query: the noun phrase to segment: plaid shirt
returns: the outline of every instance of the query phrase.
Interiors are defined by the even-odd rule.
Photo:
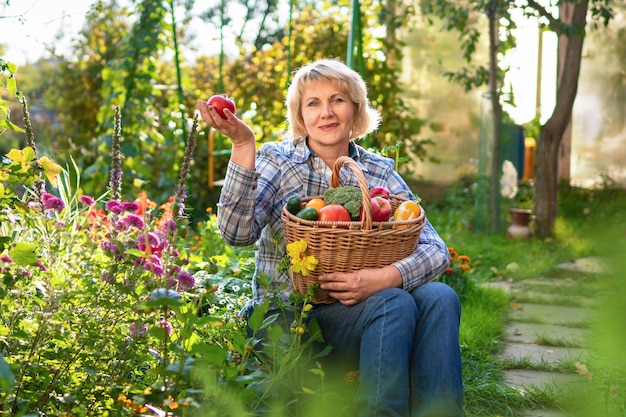
[[[264,288],[257,284],[258,273],[264,273],[270,280],[270,289],[278,291],[282,299],[287,300],[293,290],[287,271],[276,271],[287,251],[282,228],[281,210],[291,196],[321,196],[329,186],[331,171],[308,147],[304,140],[290,141],[264,143],[256,153],[256,171],[245,169],[231,161],[228,166],[218,205],[218,225],[222,237],[227,244],[234,246],[258,245],[256,256],[256,269],[253,279],[253,304],[261,303],[265,296]],[[401,272],[404,290],[409,290],[437,278],[448,266],[450,261],[447,246],[427,219],[416,250],[412,255],[392,264]],[[384,187],[392,194],[411,199],[416,198],[405,182],[395,170],[393,160],[367,151],[358,145],[350,143],[350,156],[359,164],[370,187]],[[340,184],[359,186],[356,177],[347,167],[340,172]]]

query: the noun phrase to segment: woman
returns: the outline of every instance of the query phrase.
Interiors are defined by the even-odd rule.
[[[234,246],[258,244],[252,306],[262,301],[266,295],[255,279],[261,272],[270,277],[270,290],[283,290],[281,295],[286,301],[292,290],[287,272],[276,272],[286,252],[280,213],[289,197],[323,195],[327,188],[334,163],[339,156],[350,156],[361,166],[370,188],[383,187],[393,194],[414,200],[414,194],[394,168],[393,160],[369,152],[353,142],[378,128],[381,116],[369,105],[366,86],[360,75],[338,60],[319,60],[301,68],[294,75],[286,98],[289,138],[281,142],[266,143],[257,151],[253,131],[232,113],[225,109],[226,119],[221,118],[213,107],[200,100],[198,105],[203,121],[232,139],[232,152],[218,206],[218,224],[222,236],[227,243]],[[360,388],[355,400],[360,416],[462,416],[462,384],[459,342],[460,302],[451,287],[434,281],[450,263],[447,246],[427,220],[415,252],[405,259],[383,267],[346,273],[330,273],[320,277],[321,286],[339,302],[315,306],[311,314],[320,324],[325,340],[340,353],[358,358],[360,377]],[[358,185],[354,176],[342,180],[342,185]]]

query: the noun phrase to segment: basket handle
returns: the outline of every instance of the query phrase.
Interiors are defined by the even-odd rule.
[[[372,230],[372,223],[371,204],[369,187],[365,179],[364,174],[360,167],[352,158],[345,156],[341,156],[335,161],[332,174],[330,180],[330,186],[334,188],[339,187],[339,177],[342,166],[345,165],[351,169],[357,178],[362,195],[362,202],[364,215],[361,221],[361,230]]]

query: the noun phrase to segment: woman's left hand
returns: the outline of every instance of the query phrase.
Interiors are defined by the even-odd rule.
[[[393,266],[388,266],[383,268],[369,269],[364,269],[352,272],[344,272],[328,273],[319,277],[321,289],[329,291],[329,295],[345,305],[354,305],[366,299],[373,294],[383,289],[402,286],[402,280],[398,269]]]

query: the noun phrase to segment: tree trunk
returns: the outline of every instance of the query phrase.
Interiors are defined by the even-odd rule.
[[[541,236],[549,236],[553,234],[557,210],[558,162],[558,150],[564,133],[570,121],[574,102],[576,97],[581,64],[583,43],[585,35],[584,31],[588,6],[588,1],[581,1],[573,4],[572,25],[574,29],[567,33],[568,38],[560,81],[557,87],[557,94],[555,107],[551,117],[541,129],[538,142],[537,155],[536,198],[535,207],[537,234]]]
[[[489,85],[493,116],[493,143],[491,159],[490,180],[490,231],[497,234],[500,221],[500,160],[501,146],[502,124],[502,108],[500,103],[500,99],[498,81],[498,67],[497,63],[498,41],[497,33],[498,25],[497,0],[492,0],[489,10]]]

